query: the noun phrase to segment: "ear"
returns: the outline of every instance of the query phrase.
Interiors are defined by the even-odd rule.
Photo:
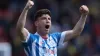
[[[38,22],[36,20],[34,24],[36,25],[34,26],[38,26]]]

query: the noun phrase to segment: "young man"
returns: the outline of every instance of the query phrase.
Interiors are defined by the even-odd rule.
[[[80,7],[80,11],[82,15],[81,15],[80,19],[76,25],[72,30],[64,31],[60,33],[58,32],[50,34],[49,33],[51,25],[51,16],[50,11],[46,9],[42,9],[36,12],[35,17],[34,15],[35,21],[35,23],[34,21],[36,27],[36,31],[37,30],[35,34],[29,33],[29,31],[25,28],[24,28],[26,20],[27,13],[30,8],[34,5],[33,1],[29,0],[28,1],[22,13],[21,14],[17,23],[17,27],[16,25],[18,36],[20,36],[20,37],[22,41],[27,55],[30,56],[57,56],[57,47],[63,43],[66,42],[76,36],[80,35],[80,34],[82,31],[84,27],[86,21],[87,15],[89,12],[88,8],[86,7],[88,6],[83,5]]]

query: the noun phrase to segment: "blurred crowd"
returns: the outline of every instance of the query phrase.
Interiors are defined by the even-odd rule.
[[[99,14],[100,16],[100,10],[99,12],[100,6],[100,0],[33,0],[35,4],[32,8],[31,10],[30,8],[28,15],[27,14],[26,26],[25,26],[31,33],[35,33],[35,28],[33,22],[34,24],[33,18],[34,20],[34,14],[37,10],[42,9],[44,9],[45,8],[50,10],[52,15],[52,27],[50,33],[57,32],[61,32],[65,30],[68,30],[73,29],[73,28],[77,22],[80,18],[81,13],[80,15],[79,7],[84,4],[85,6],[86,4],[89,8],[90,12],[87,19],[84,29],[80,36],[76,37],[76,38],[69,41],[67,42],[69,43],[63,43],[66,45],[62,46],[65,48],[58,49],[58,56],[100,56],[100,18]],[[27,1],[28,0],[0,0],[0,43],[9,43],[9,44],[11,47],[11,56],[25,56],[24,50],[21,44],[21,40],[20,39],[16,34],[16,24],[19,17],[23,9],[24,8]],[[0,56],[2,56],[2,52],[0,52]]]

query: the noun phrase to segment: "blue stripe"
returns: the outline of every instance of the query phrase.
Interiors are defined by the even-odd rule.
[[[56,43],[57,43],[56,39],[53,37],[52,37],[55,42]]]
[[[32,44],[32,40],[30,43],[24,42],[23,43],[24,48],[27,53],[28,56],[32,56],[32,46],[31,42]],[[29,44],[30,44],[30,45],[29,46]]]
[[[39,36],[37,36],[36,47],[35,45],[36,52],[36,56],[39,56]]]
[[[30,55],[30,52],[28,48],[29,47],[27,43],[25,42],[21,43],[23,44],[24,48],[27,53],[27,55],[31,56]]]
[[[61,34],[63,33],[56,33],[57,41],[57,47],[59,44],[59,42],[61,38]]]
[[[44,40],[42,45],[43,49],[45,49],[45,44]]]
[[[44,50],[46,50],[45,43],[45,42],[44,40],[42,46],[43,50]],[[43,52],[42,56],[43,55],[44,56],[44,51]]]
[[[32,56],[32,44],[31,45],[29,46],[30,50],[30,56]],[[32,42],[31,40],[31,44]]]
[[[47,40],[45,40],[45,42],[49,48],[50,50],[50,47],[47,42]]]
[[[31,56],[30,55],[30,53],[28,47],[25,47],[25,49],[27,53],[27,55]]]

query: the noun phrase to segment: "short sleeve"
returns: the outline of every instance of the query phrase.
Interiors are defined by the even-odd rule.
[[[58,46],[63,44],[65,36],[65,32],[57,32],[52,34],[55,39],[57,40],[57,44]]]
[[[63,45],[64,43],[64,41],[66,33],[65,31],[61,33],[60,39],[58,45]]]
[[[33,41],[33,37],[31,33],[28,33],[28,35],[25,41],[22,41],[23,46],[27,46],[31,45]]]
[[[38,36],[28,32],[28,36],[27,36],[25,41],[22,41],[22,44],[24,47],[31,46],[33,42],[37,39]]]
[[[30,35],[29,31],[25,28],[23,29],[28,33],[26,37],[26,40],[22,42],[28,42],[29,38],[30,40]]]

